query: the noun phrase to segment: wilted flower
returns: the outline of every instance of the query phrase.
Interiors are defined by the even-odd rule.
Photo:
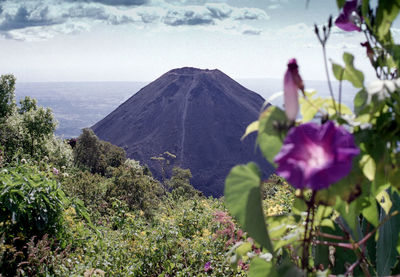
[[[54,173],[52,174],[58,175],[59,173],[59,171],[55,168],[53,168],[52,172]]]
[[[348,0],[344,5],[342,11],[339,16],[335,21],[335,25],[341,29],[345,31],[361,31],[360,27],[356,25],[356,23],[361,21],[361,17],[358,13],[358,0]]]
[[[207,262],[204,266],[204,271],[207,272],[212,271],[211,262]]]
[[[269,262],[271,261],[273,257],[271,253],[265,253],[261,255],[260,254],[260,258],[264,259],[265,261]]]
[[[288,67],[284,77],[284,99],[285,111],[286,115],[289,120],[295,120],[298,113],[299,107],[298,94],[298,90],[304,90],[304,85],[301,77],[298,72],[298,67],[296,59],[291,59],[286,67]]]
[[[382,100],[391,96],[389,95],[400,88],[400,77],[399,79],[393,80],[377,80],[369,84],[366,90],[367,90],[368,96],[367,103],[368,105],[371,101],[373,96],[376,95],[378,98],[378,100]]]
[[[19,161],[23,164],[26,164],[27,163],[26,159],[22,158],[24,159],[22,159]]]
[[[360,45],[366,48],[366,52],[367,56],[373,64],[374,60],[374,52],[370,45],[368,41],[367,41],[363,43],[359,43],[362,44]]]
[[[292,186],[299,189],[308,188],[315,190],[326,188],[348,175],[351,170],[353,157],[359,154],[359,150],[355,144],[353,136],[342,127],[336,127],[331,120],[321,126],[315,123],[307,123],[291,129],[285,139],[284,144],[280,152],[275,158],[275,162],[278,164],[277,173],[288,180]]]

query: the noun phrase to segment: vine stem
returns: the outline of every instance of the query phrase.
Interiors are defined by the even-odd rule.
[[[319,236],[332,239],[339,240],[346,240],[346,237],[333,235],[331,234],[321,233],[323,232],[318,231],[316,235]]]
[[[384,224],[391,218],[396,215],[399,214],[399,211],[394,211],[394,212],[384,218],[376,228],[375,228],[359,241],[358,242],[346,243],[340,243],[316,240],[315,243],[324,245],[341,247],[344,248],[354,250],[358,249],[365,244],[370,237]],[[338,237],[334,239],[339,239]],[[321,235],[322,236],[320,232],[319,235]]]
[[[329,89],[331,97],[333,102],[333,106],[336,113],[338,112],[336,105],[335,99],[333,93],[333,91],[330,79],[329,72],[328,68],[327,61],[326,49],[325,44],[322,44],[323,55],[325,68],[328,84]]]
[[[304,234],[303,244],[302,261],[302,269],[305,270],[309,270],[308,256],[309,248],[311,241],[314,217],[314,209],[315,211],[314,203],[316,192],[314,191],[313,190],[312,195],[310,201],[306,202],[307,206],[307,213],[305,229]]]

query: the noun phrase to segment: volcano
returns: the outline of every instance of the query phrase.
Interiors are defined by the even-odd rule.
[[[223,195],[224,181],[231,168],[236,165],[254,161],[260,166],[265,178],[273,172],[273,168],[262,156],[260,152],[255,146],[255,134],[251,135],[243,141],[240,139],[249,123],[257,119],[264,100],[260,95],[247,89],[217,69],[213,70],[186,67],[171,70],[143,88],[103,119],[94,125],[92,129],[99,138],[124,148],[128,157],[139,161],[143,164],[147,164],[155,177],[161,179],[161,169],[159,161],[150,159],[168,151],[176,156],[172,163],[176,166],[190,169],[193,176],[191,182],[195,188],[201,191],[207,196],[211,195],[217,197]]]

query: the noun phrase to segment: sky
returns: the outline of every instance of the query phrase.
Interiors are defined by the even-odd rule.
[[[213,69],[217,68],[234,78],[282,78],[289,58],[297,58],[303,80],[324,80],[325,76],[321,47],[314,33],[314,24],[321,26],[326,23],[329,16],[337,17],[339,12],[335,0],[309,0],[308,6],[306,0],[0,0],[0,74],[13,73],[20,82],[107,81],[151,81],[171,69],[186,66]],[[355,65],[364,71],[368,79],[373,80],[375,75],[370,71],[365,51],[359,44],[364,41],[363,34],[356,32],[346,33],[334,26],[327,47],[329,62],[342,63],[343,52],[349,52],[355,55]],[[400,34],[396,30],[395,37]]]

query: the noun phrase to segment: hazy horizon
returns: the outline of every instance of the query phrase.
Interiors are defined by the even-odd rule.
[[[60,123],[55,133],[59,136],[66,138],[78,136],[83,128],[92,126],[107,115],[149,83],[150,82],[103,82],[16,82],[16,97],[17,101],[26,96],[36,98],[40,106],[49,107],[53,110],[55,117]],[[259,78],[257,79],[234,79],[248,89],[260,94],[265,99],[282,90],[282,80],[276,79]],[[326,81],[317,81],[303,80],[307,89],[315,89],[319,92],[319,96],[329,97]],[[343,102],[352,108],[352,100],[355,94],[355,89],[345,81],[343,84]],[[272,100],[272,105],[283,106],[283,97]],[[333,83],[336,92],[337,82]]]

